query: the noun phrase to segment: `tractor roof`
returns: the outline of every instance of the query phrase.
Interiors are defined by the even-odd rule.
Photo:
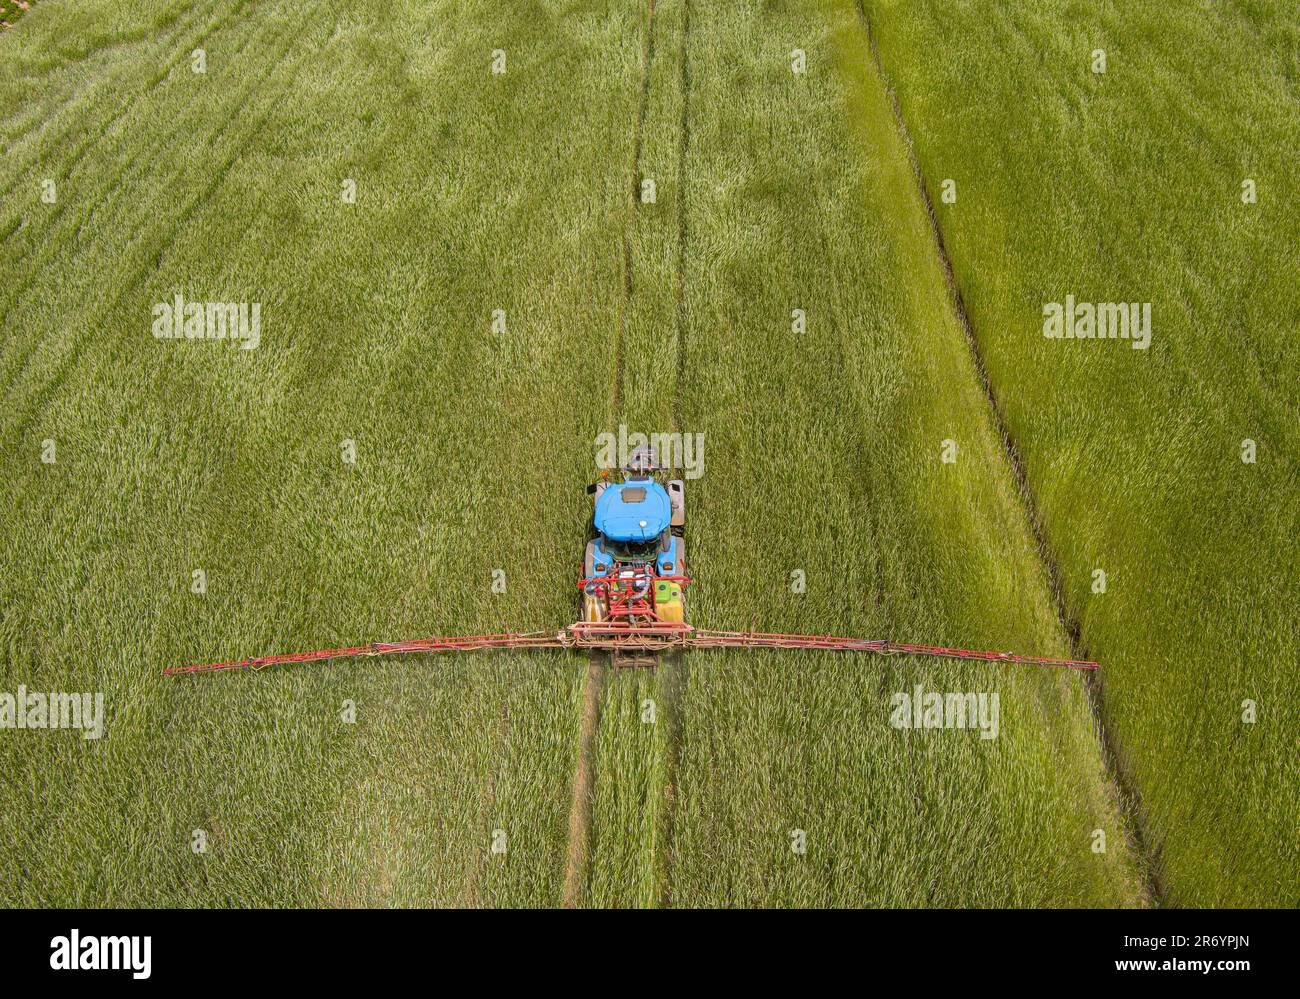
[[[611,484],[604,489],[597,500],[594,519],[596,530],[611,540],[623,542],[653,540],[669,527],[671,519],[671,503],[666,489],[655,480],[647,479],[630,479],[620,484]]]

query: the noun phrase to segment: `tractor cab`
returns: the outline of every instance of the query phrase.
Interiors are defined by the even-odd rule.
[[[683,622],[682,588],[685,581],[683,483],[679,480],[661,481],[655,476],[663,471],[652,448],[635,449],[623,470],[623,482],[612,483],[604,472],[601,481],[587,488],[595,497],[593,524],[595,536],[587,544],[583,567],[583,621],[603,621],[626,605],[630,596],[641,603],[651,618],[663,621]]]

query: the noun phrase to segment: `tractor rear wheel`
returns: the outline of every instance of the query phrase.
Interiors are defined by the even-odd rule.
[[[598,543],[597,539],[588,540],[584,556],[583,569],[585,578],[593,578],[595,575],[595,561],[596,547]]]

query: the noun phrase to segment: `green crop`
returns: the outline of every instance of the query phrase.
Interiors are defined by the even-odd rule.
[[[1090,655],[1103,661],[1104,717],[1127,770],[1166,902],[1188,905],[1280,905],[1295,902],[1300,884],[1295,712],[1300,695],[1295,599],[1300,572],[1295,535],[1300,513],[1295,385],[1300,382],[1295,264],[1286,236],[1300,229],[1294,186],[1300,26],[1286,3],[1017,3],[994,5],[923,2],[870,5],[885,68],[898,93],[992,385],[1022,457],[1060,573],[1064,601]],[[1081,302],[1147,302],[1152,312],[1150,345],[1044,338],[1044,306],[1068,295]],[[955,181],[956,201],[948,205],[938,196],[945,178]],[[929,58],[956,39],[961,59]]]
[[[106,734],[0,729],[0,901],[7,905],[176,906],[1095,906],[1284,903],[1295,896],[1294,623],[1285,616],[1295,580],[1294,263],[1277,234],[1297,229],[1285,188],[1295,129],[1295,27],[1269,4],[1202,5],[1182,19],[1156,5],[786,2],[484,2],[50,2],[0,37],[0,330],[0,691],[102,691]],[[687,620],[700,627],[857,636],[1102,660],[1100,684],[1072,670],[812,652],[690,651],[637,671],[563,652],[366,659],[168,680],[164,666],[430,636],[562,628],[573,620],[599,434],[703,434],[702,474],[687,480]],[[1043,304],[1079,300],[1152,302],[1152,346],[1044,339]],[[257,305],[257,343],[155,336],[160,307],[183,301]],[[903,727],[916,694],[966,694],[982,707],[961,730]],[[1097,47],[1111,50],[1104,80],[1086,62]]]

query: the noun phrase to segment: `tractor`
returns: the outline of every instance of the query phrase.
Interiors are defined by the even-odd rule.
[[[664,472],[652,448],[634,449],[622,471],[623,482],[610,482],[608,470],[586,491],[595,498],[594,513],[582,568],[580,630],[589,638],[606,638],[626,634],[685,634],[685,590],[690,581],[686,573],[684,483],[676,478],[660,482]],[[614,656],[619,665],[648,664],[650,660],[644,654],[618,655]]]

